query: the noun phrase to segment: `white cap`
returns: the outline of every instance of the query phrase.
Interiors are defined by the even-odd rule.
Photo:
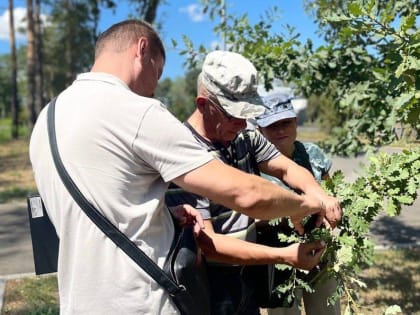
[[[255,118],[263,113],[265,109],[261,98],[257,92],[257,71],[253,64],[247,59],[241,55],[233,52],[225,51],[213,51],[207,55],[204,61],[201,74],[202,81],[208,91],[214,95],[224,110],[236,118],[245,119]]]

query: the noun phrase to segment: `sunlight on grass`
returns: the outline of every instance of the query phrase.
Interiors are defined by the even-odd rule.
[[[361,312],[366,315],[382,315],[388,306],[399,305],[403,311],[402,314],[420,315],[420,248],[415,249],[399,250],[391,250],[377,251],[375,254],[374,265],[364,270],[361,275],[362,280],[367,284],[367,288],[359,291],[359,297],[358,301]],[[344,314],[346,301],[342,300],[341,314]],[[267,315],[266,310],[262,310],[261,315]]]
[[[361,275],[362,279],[367,283],[367,289],[359,291],[359,301],[361,309],[364,314],[375,315],[381,315],[385,311],[386,307],[395,304],[399,305],[402,309],[404,314],[420,314],[420,249],[376,251],[374,265],[364,270]],[[59,314],[57,280],[55,275],[47,276],[33,277],[8,281],[6,287],[3,311],[1,315],[46,314]],[[263,309],[262,314],[268,314]],[[341,311],[344,312],[344,306]]]
[[[58,298],[57,279],[55,275],[51,276],[47,276],[26,278],[8,281],[6,285],[2,315],[21,315],[25,314],[32,315],[52,315],[59,314]]]
[[[36,190],[36,186],[33,177],[32,169],[30,163],[28,149],[29,144],[28,140],[20,139],[22,140],[9,141],[1,143],[0,148],[0,203],[4,203],[16,199],[21,199],[26,197],[28,193]]]

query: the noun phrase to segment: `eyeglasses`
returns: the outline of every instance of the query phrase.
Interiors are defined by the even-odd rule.
[[[225,118],[230,121],[230,120],[237,119],[237,118],[228,113],[221,105],[213,101],[212,99],[208,98],[207,99],[218,111],[222,113]]]

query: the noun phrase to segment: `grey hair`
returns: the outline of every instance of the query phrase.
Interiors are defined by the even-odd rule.
[[[208,90],[204,82],[203,77],[203,72],[200,72],[200,73],[197,78],[197,95],[205,97],[207,97],[211,96],[211,94]]]

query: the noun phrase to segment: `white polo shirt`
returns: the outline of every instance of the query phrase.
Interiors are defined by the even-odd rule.
[[[169,181],[210,161],[213,157],[199,146],[189,131],[157,100],[138,96],[129,89],[126,84],[114,76],[103,73],[86,73],[78,76],[72,85],[59,95],[56,105],[56,127],[58,148],[65,167],[75,183],[86,198],[158,264],[163,265],[173,237],[173,228],[170,216],[164,208],[163,198]],[[178,314],[177,310],[164,290],[102,233],[86,216],[73,200],[62,183],[54,166],[48,142],[46,108],[41,112],[32,134],[30,144],[30,156],[37,186],[60,238],[58,276],[61,314]]]

